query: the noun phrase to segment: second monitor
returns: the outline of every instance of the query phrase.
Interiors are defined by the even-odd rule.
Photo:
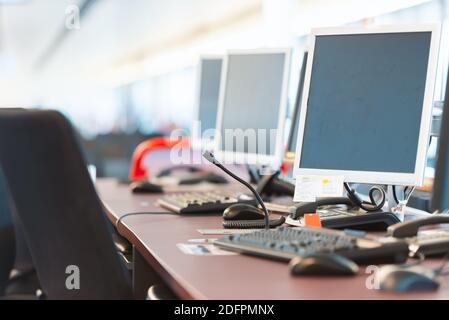
[[[235,51],[229,52],[224,61],[222,75],[218,115],[217,120],[217,128],[220,138],[216,140],[216,155],[227,163],[235,163],[278,167],[282,159],[283,127],[286,109],[287,94],[290,58],[290,49],[271,49],[269,50]]]
[[[202,149],[208,148],[213,142],[218,108],[218,104],[220,85],[223,57],[218,55],[203,55],[200,59],[197,72],[197,77],[196,114],[194,118],[196,122],[197,127],[192,127],[192,140],[193,146]]]

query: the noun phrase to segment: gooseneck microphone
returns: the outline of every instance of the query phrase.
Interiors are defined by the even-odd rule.
[[[219,162],[214,156],[212,152],[208,151],[204,151],[203,153],[203,157],[210,162],[215,165],[227,174],[239,182],[247,187],[252,193],[256,199],[259,204],[262,208],[264,212],[264,217],[265,229],[269,229],[270,228],[269,223],[269,214],[261,197],[258,193],[250,184],[239,177],[230,171]]]

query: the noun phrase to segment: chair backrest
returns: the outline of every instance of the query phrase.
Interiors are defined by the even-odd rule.
[[[129,277],[115,250],[104,211],[88,172],[73,130],[66,118],[56,111],[28,110],[27,111],[5,112],[0,111],[0,162],[30,250],[44,294],[50,299],[132,299],[132,292]]]
[[[9,196],[1,168],[0,169],[0,296],[2,296],[7,286],[10,273],[13,268],[15,255],[15,238]]]

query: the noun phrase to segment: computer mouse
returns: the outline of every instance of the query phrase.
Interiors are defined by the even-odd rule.
[[[357,265],[352,261],[340,255],[329,253],[328,254],[322,253],[312,254],[302,257],[293,258],[290,262],[289,266],[292,274],[297,275],[356,275],[359,269]]]
[[[138,181],[131,183],[130,187],[132,192],[135,193],[163,193],[163,189],[161,186],[151,183],[148,181]]]
[[[413,291],[431,291],[439,289],[439,283],[436,279],[436,275],[434,271],[428,270],[418,266],[412,267],[397,266],[393,265],[387,265],[389,266],[384,266],[379,269],[376,274],[376,279],[380,289],[386,291],[402,292]]]
[[[246,204],[234,204],[225,209],[223,213],[223,220],[257,220],[264,219],[264,211],[252,205]]]

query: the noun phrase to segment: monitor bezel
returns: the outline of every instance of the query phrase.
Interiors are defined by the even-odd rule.
[[[284,161],[288,161],[292,162],[294,160],[294,156],[296,149],[296,145],[292,145],[293,139],[294,128],[296,124],[299,120],[300,110],[303,96],[303,92],[305,80],[305,73],[309,52],[307,49],[303,51],[302,57],[302,61],[300,71],[300,76],[298,81],[297,90],[295,98],[294,107],[291,119],[291,123],[287,142],[285,150]]]
[[[294,166],[294,176],[303,175],[332,176],[333,175],[343,176],[345,182],[392,185],[420,186],[423,184],[427,150],[432,118],[432,110],[434,90],[435,85],[441,27],[440,24],[423,24],[419,25],[406,25],[363,27],[346,27],[324,28],[311,29],[311,42],[307,64],[304,88],[300,114],[300,120]],[[414,32],[431,32],[431,37],[428,64],[422,111],[417,153],[414,172],[408,173],[369,171],[300,168],[300,164],[306,119],[312,67],[314,62],[315,41],[318,36],[364,34],[389,33],[412,33]]]
[[[434,212],[447,212],[449,207],[446,207],[448,200],[445,194],[447,191],[447,187],[449,180],[449,168],[448,164],[449,146],[449,78],[446,79],[446,88],[445,93],[441,127],[439,136],[437,153],[433,186],[431,204],[431,210]],[[447,74],[449,76],[449,67]]]
[[[265,48],[263,49],[235,50],[229,50],[224,58],[220,85],[219,106],[217,116],[217,133],[221,135],[226,90],[228,82],[228,67],[229,57],[233,55],[251,55],[274,54],[285,54],[281,93],[279,105],[277,132],[274,153],[273,155],[263,154],[226,151],[221,149],[221,139],[215,139],[215,152],[217,158],[227,163],[243,164],[247,164],[259,166],[268,166],[276,170],[280,167],[283,156],[283,136],[287,105],[288,87],[290,72],[290,63],[292,48]]]
[[[194,109],[192,123],[195,121],[199,121],[200,104],[201,94],[201,87],[203,62],[206,60],[221,60],[221,66],[220,79],[219,90],[221,90],[221,74],[223,71],[224,54],[203,54],[199,56],[197,64],[195,81],[196,81]],[[205,141],[202,136],[202,133],[193,131],[193,127],[192,126],[191,141],[191,145],[193,149],[198,150],[205,150],[214,147],[216,141]],[[218,95],[217,106],[217,114],[219,107],[219,97]]]

